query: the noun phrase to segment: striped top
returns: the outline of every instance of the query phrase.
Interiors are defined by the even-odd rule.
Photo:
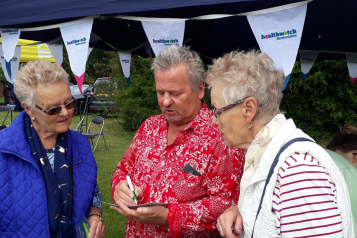
[[[341,217],[336,200],[336,191],[335,186],[325,168],[313,157],[308,154],[296,154],[286,159],[279,171],[275,189],[273,196],[273,209],[275,212],[275,216],[278,233],[284,238],[289,237],[342,237],[342,222]]]

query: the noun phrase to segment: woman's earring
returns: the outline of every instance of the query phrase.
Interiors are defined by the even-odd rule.
[[[32,121],[35,121],[35,117],[32,117]]]
[[[250,126],[247,126],[247,122],[245,123],[248,129],[250,129],[252,127],[252,123],[251,121]]]

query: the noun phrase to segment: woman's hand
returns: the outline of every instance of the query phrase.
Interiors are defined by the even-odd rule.
[[[224,213],[218,218],[217,223],[217,228],[220,233],[221,236],[225,238],[234,238],[238,237],[238,234],[242,234],[243,221],[238,208],[237,206],[233,206],[224,211]]]
[[[103,223],[101,218],[95,215],[91,215],[93,214],[97,214],[101,216],[101,213],[99,209],[94,207],[92,207],[88,218],[88,221],[90,225],[89,238],[103,238],[106,232],[106,229],[104,223]]]

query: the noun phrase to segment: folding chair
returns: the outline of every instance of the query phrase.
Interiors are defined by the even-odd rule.
[[[104,126],[104,119],[102,117],[98,116],[93,119],[92,120],[89,124],[88,128],[87,133],[83,133],[83,135],[87,136],[87,138],[91,140],[92,147],[93,147],[93,143],[92,139],[94,139],[97,135],[98,137],[98,138],[95,146],[93,152],[95,151],[99,140],[101,135],[103,136],[104,141],[106,149],[107,151],[107,147],[106,144],[103,130]],[[102,124],[102,126],[100,132],[90,132],[90,128],[92,123],[97,124],[97,125]]]

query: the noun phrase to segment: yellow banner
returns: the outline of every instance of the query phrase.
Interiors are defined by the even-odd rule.
[[[36,41],[20,39],[17,45],[21,46],[21,51],[20,62],[26,62],[36,60],[46,60],[52,62],[56,62],[46,44],[41,44],[40,42]],[[35,44],[34,43],[38,42],[40,44]],[[30,44],[34,44],[34,45],[28,45]],[[1,38],[0,36],[0,40],[1,42]]]

